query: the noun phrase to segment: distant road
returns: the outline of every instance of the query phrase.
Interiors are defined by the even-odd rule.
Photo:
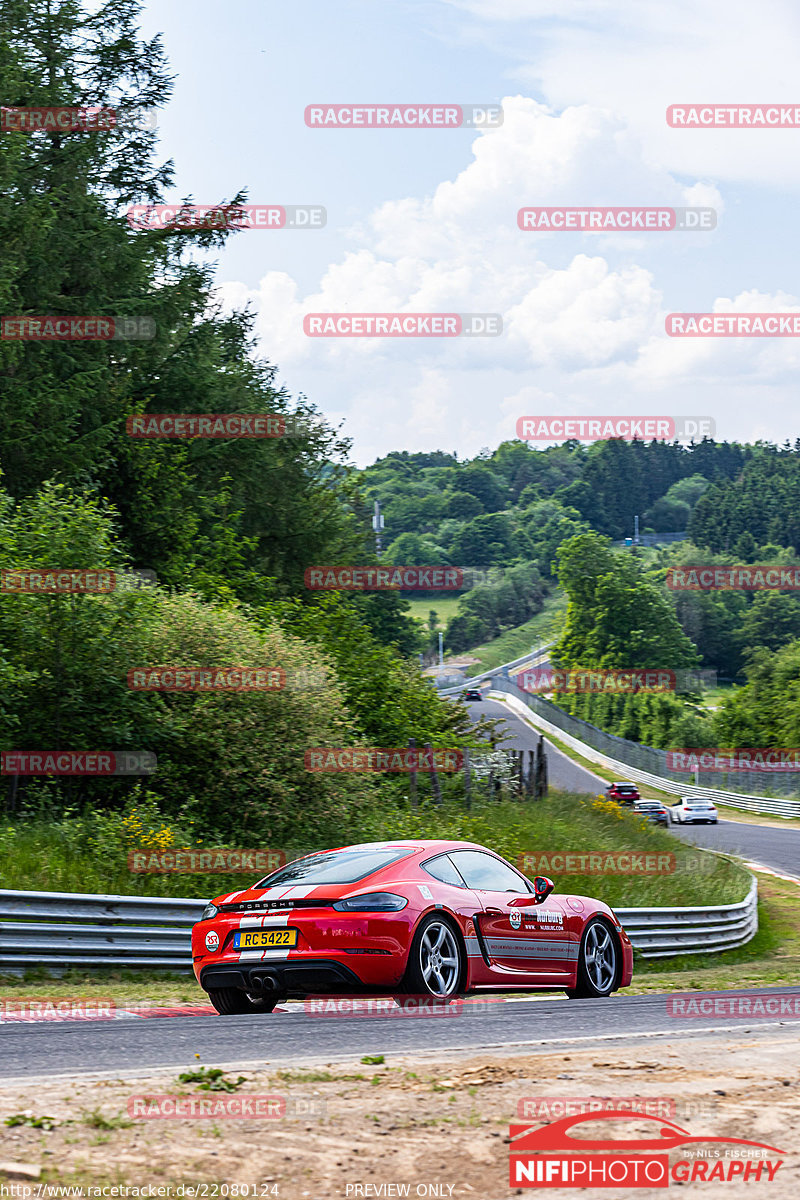
[[[689,826],[671,825],[667,827],[673,835],[701,847],[739,855],[746,860],[765,866],[777,872],[800,878],[800,830],[722,818],[718,825]],[[596,795],[611,781],[611,772],[601,777],[578,765],[551,744],[545,736],[550,786],[557,790]],[[476,719],[482,715],[499,719],[508,737],[502,748],[520,750],[534,749],[538,740],[537,733],[505,705],[496,701],[486,700],[467,704],[470,714]]]
[[[595,795],[606,787],[606,781],[577,764],[550,743],[545,736],[547,756],[549,784],[555,789]],[[489,700],[470,702],[465,705],[476,720],[482,716],[499,719],[501,727],[507,735],[500,748],[518,750],[534,750],[538,742],[538,734],[500,702]]]

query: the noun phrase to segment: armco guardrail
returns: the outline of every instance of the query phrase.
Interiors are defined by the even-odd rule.
[[[437,693],[442,697],[447,697],[461,693],[479,683],[492,679],[496,676],[522,666],[531,664],[536,665],[547,659],[551,643],[547,643],[537,649],[526,654],[517,659],[486,671],[480,674],[466,678],[460,683],[446,689],[442,689]]]
[[[721,805],[733,806],[749,811],[787,817],[800,817],[800,800],[761,796],[695,784],[689,777],[678,779],[664,774],[644,770],[629,761],[633,755],[626,752],[627,747],[650,757],[653,765],[666,764],[666,752],[626,741],[567,713],[543,698],[525,692],[503,675],[494,677],[493,686],[499,698],[506,697],[519,708],[523,706],[530,712],[532,721],[541,731],[550,733],[589,760],[611,771],[618,777],[649,785],[674,795],[693,795],[706,797]],[[609,753],[607,747],[626,754],[626,758],[619,758]]]
[[[203,900],[0,890],[0,968],[24,969],[39,965],[62,968],[70,966],[151,967],[182,969],[191,968],[190,931],[207,902]]]
[[[39,966],[61,969],[72,967],[169,968],[176,971],[191,970],[190,930],[207,902],[202,900],[0,890],[0,971],[16,973]],[[754,878],[748,898],[735,905],[690,908],[616,909],[617,913],[635,948],[645,957],[664,957],[687,953],[720,951],[744,944],[757,931],[757,885]]]
[[[757,882],[754,877],[746,900],[730,905],[698,907],[670,907],[651,909],[634,909],[615,908],[615,912],[636,949],[646,958],[667,957],[679,954],[716,952],[741,946],[751,939],[758,930],[757,901]]]

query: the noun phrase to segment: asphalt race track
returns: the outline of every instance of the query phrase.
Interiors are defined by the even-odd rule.
[[[667,829],[675,835],[702,847],[740,855],[746,860],[778,872],[800,877],[800,829],[770,826],[723,819],[716,825],[683,826],[670,824]],[[579,766],[552,745],[546,738],[549,780],[552,788],[595,795],[606,786],[606,780]],[[500,720],[509,737],[501,746],[510,749],[534,749],[538,741],[536,732],[499,701],[471,702],[467,707],[473,717],[485,716]],[[687,795],[692,789],[687,785]]]
[[[703,1036],[778,1030],[782,1022],[776,1018],[729,1020],[709,1018],[678,1019],[667,1014],[665,995],[626,996],[622,994],[604,1000],[526,999],[490,1005],[475,1013],[462,1010],[457,1017],[316,1017],[302,1011],[223,1017],[213,1015],[164,1019],[0,1024],[0,1056],[5,1080],[52,1075],[149,1071],[212,1064],[241,1068],[374,1054],[416,1054],[462,1048],[470,1055],[484,1049],[548,1050],[569,1045],[601,1046],[611,1040],[619,1042]],[[795,993],[797,989],[781,988],[769,992]]]

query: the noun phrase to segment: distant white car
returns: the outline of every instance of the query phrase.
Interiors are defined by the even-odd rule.
[[[701,797],[686,796],[680,799],[670,806],[669,811],[671,822],[684,824],[691,823],[705,823],[718,824],[718,810],[711,801]]]

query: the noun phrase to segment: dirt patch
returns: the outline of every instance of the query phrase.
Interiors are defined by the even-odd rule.
[[[12,1117],[23,1123],[0,1126],[0,1178],[19,1183],[26,1177],[82,1185],[173,1186],[165,1196],[207,1197],[237,1195],[215,1185],[249,1185],[237,1194],[292,1200],[333,1200],[384,1196],[471,1197],[488,1200],[524,1193],[509,1186],[509,1121],[533,1120],[530,1098],[612,1097],[617,1101],[648,1100],[651,1112],[667,1116],[695,1136],[746,1138],[778,1146],[786,1153],[769,1195],[797,1195],[800,1188],[800,1087],[800,1044],[788,1024],[780,1029],[697,1039],[540,1054],[388,1056],[385,1063],[321,1062],[295,1070],[227,1070],[234,1092],[200,1090],[197,1084],[177,1083],[177,1071],[125,1078],[79,1078],[3,1084],[0,1088],[0,1122]],[[275,1119],[130,1119],[127,1106],[131,1096],[177,1094],[224,1102],[261,1096],[285,1097],[290,1111]],[[636,1115],[620,1136],[652,1136],[653,1122]],[[724,1183],[725,1198],[752,1197],[752,1183]],[[663,1189],[603,1190],[603,1196],[661,1196]],[[699,1193],[713,1195],[718,1183],[693,1183]],[[598,1122],[588,1129],[592,1137],[608,1136]],[[549,1196],[575,1196],[575,1190],[550,1189]],[[30,1123],[52,1118],[50,1130]],[[529,1107],[525,1118],[518,1105],[527,1096]]]

